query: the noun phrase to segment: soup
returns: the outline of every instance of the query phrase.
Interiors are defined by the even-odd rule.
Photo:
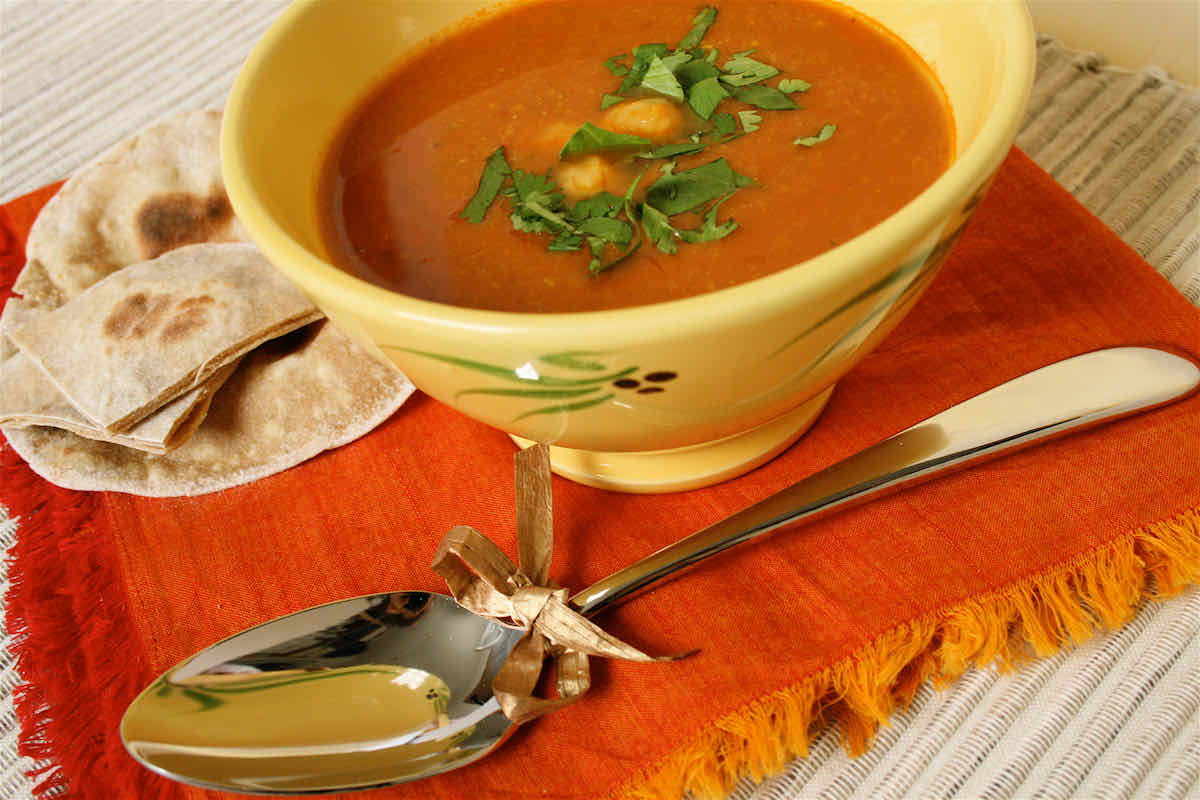
[[[473,308],[528,312],[559,312],[608,309],[666,301],[711,292],[776,272],[824,252],[875,225],[915,197],[950,165],[954,149],[953,118],[941,87],[924,62],[900,39],[845,6],[814,0],[732,0],[708,7],[672,0],[649,3],[534,0],[475,17],[415,52],[365,99],[343,125],[323,168],[318,215],[331,262],[387,289],[429,300]]]

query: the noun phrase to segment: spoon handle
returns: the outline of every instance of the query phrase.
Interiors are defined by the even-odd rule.
[[[1020,376],[962,402],[879,443],[806,478],[748,508],[660,550],[579,592],[569,601],[574,608],[589,616],[732,546],[784,527],[987,458],[992,457],[1077,429],[1106,422],[1179,399],[1200,386],[1200,368],[1192,361],[1154,348],[1122,347],[1100,350],[1069,358]]]

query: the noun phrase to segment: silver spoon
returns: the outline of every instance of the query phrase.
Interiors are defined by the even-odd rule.
[[[120,726],[124,744],[134,758],[155,772],[178,781],[226,791],[261,794],[299,794],[371,788],[419,779],[469,764],[497,747],[514,727],[500,712],[490,682],[522,632],[468,612],[446,596],[425,592],[394,592],[338,601],[278,618],[223,640],[167,671],[131,704]],[[589,616],[678,571],[740,542],[957,467],[1060,434],[1172,402],[1200,387],[1200,370],[1194,362],[1154,348],[1127,347],[1101,350],[1061,361],[1017,378],[963,402],[830,467],[734,515],[657,552],[574,595],[569,604]]]

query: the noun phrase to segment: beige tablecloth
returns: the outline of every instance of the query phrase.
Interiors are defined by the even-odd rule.
[[[896,716],[867,755],[850,760],[831,732],[818,738],[809,757],[793,762],[783,774],[758,785],[743,782],[733,794],[738,800],[795,798],[1138,797],[1150,800],[1196,797],[1200,780],[1200,589],[1170,601],[1147,605],[1130,625],[1070,652],[1032,663],[1009,675],[977,669],[940,694],[925,686],[910,709]],[[0,203],[64,176],[114,141],[179,110],[220,106],[239,65],[261,33],[286,4],[285,0],[0,0]],[[1035,91],[1018,144],[1187,296],[1200,306],[1200,90],[1175,83],[1156,67],[1131,71],[1106,65],[1097,55],[1069,50],[1052,38],[1041,37]],[[25,800],[32,788],[22,772],[31,765],[16,754],[17,726],[10,695],[20,678],[12,667],[7,634],[0,630],[0,800]],[[0,547],[8,550],[20,524],[0,510]],[[0,565],[0,591],[7,588]]]

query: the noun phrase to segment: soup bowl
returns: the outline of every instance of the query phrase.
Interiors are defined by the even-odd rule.
[[[296,0],[271,27],[247,59],[227,102],[221,143],[224,177],[235,212],[269,259],[309,294],[337,325],[375,354],[398,365],[421,390],[461,412],[508,434],[519,443],[549,442],[556,472],[592,486],[639,492],[673,491],[712,484],[754,468],[796,441],[819,416],[837,381],[894,328],[930,283],[1012,144],[1026,104],[1034,72],[1034,36],[1024,3],[1013,0],[965,3],[960,0],[854,0],[848,4],[903,38],[932,68],[950,100],[956,128],[956,153],[948,171],[884,222],[816,257],[741,285],[681,300],[613,310],[547,314],[485,311],[426,301],[380,288],[334,266],[322,241],[318,216],[320,171],[341,124],[411,47],[491,2],[414,0]]]

